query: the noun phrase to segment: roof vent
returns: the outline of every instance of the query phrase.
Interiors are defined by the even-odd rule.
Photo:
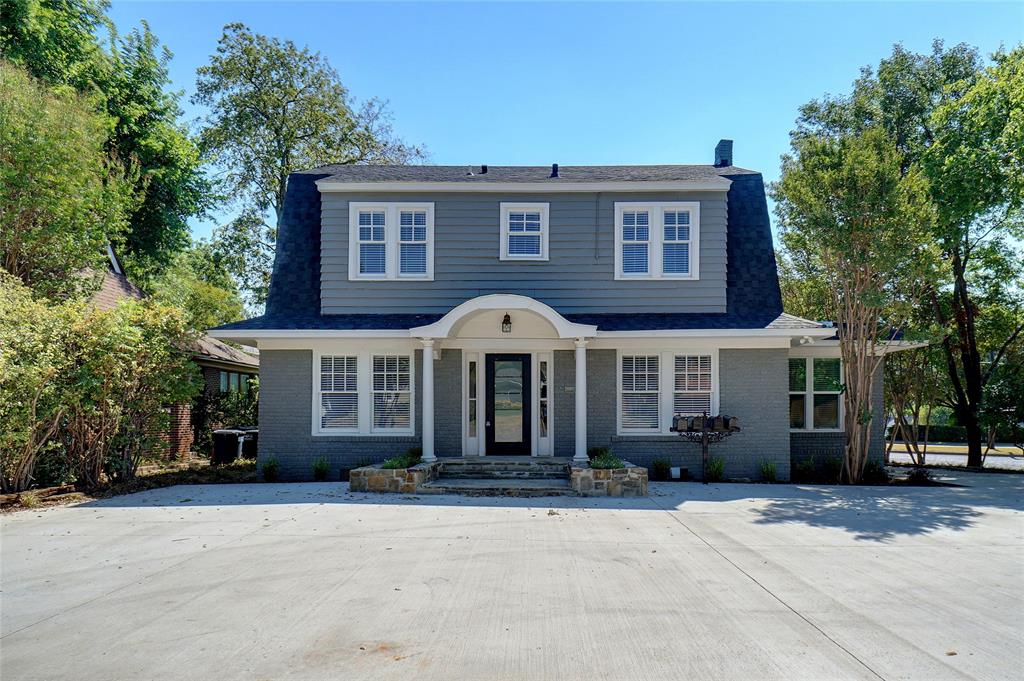
[[[715,149],[715,167],[725,167],[732,166],[733,162],[733,140],[721,139]]]
[[[551,173],[549,177],[552,178],[559,178],[559,167],[557,163],[553,163],[551,169]]]
[[[484,163],[481,167],[480,174],[486,174],[488,171],[488,166]]]
[[[467,166],[466,172],[466,176],[474,176],[475,174],[473,170],[472,166]]]

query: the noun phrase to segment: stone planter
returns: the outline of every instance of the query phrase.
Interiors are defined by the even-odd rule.
[[[436,478],[440,469],[440,464],[436,462],[424,462],[409,468],[387,469],[382,468],[380,464],[350,470],[349,489],[353,492],[376,492],[415,493],[419,486]]]
[[[648,470],[644,467],[637,466],[624,461],[624,468],[608,469],[594,469],[586,465],[573,464],[570,473],[570,486],[579,496],[639,497],[647,495],[648,479]]]

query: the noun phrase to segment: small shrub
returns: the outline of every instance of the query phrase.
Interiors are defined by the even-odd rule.
[[[869,461],[865,466],[862,478],[862,483],[867,484],[888,484],[890,477],[884,466],[875,461]]]
[[[407,460],[405,456],[400,456],[387,459],[381,464],[381,468],[386,469],[396,469],[407,468]]]
[[[390,458],[384,461],[380,466],[385,469],[399,469],[412,467],[422,462],[422,457],[419,448],[415,448],[409,450],[406,454]]]
[[[671,463],[669,459],[665,458],[655,458],[652,462],[650,470],[650,476],[652,480],[659,481],[664,481],[669,479],[671,470]]]
[[[599,457],[612,455],[611,450],[607,447],[600,446],[602,447],[591,447],[587,452],[588,459],[592,460]]]
[[[28,492],[24,492],[19,495],[18,500],[22,508],[31,509],[41,506],[41,502],[37,493],[30,491]]]
[[[839,482],[841,476],[843,464],[841,459],[837,457],[829,457],[824,460],[822,467],[822,472],[823,482],[830,484],[835,484]]]
[[[321,457],[316,460],[313,464],[313,476],[315,481],[326,481],[330,470],[330,466],[327,460]]]
[[[920,484],[922,485],[930,483],[932,479],[930,471],[926,468],[922,467],[915,467],[908,473],[907,480],[909,484]]]
[[[723,458],[715,456],[709,458],[707,466],[707,480],[710,482],[716,482],[724,479],[724,475],[725,463]]]
[[[420,460],[422,459],[422,447],[413,447],[408,450],[408,456]]]
[[[768,460],[763,460],[760,468],[762,480],[766,482],[775,482],[777,478],[777,471],[775,462]]]
[[[373,461],[368,457],[363,457],[358,459],[353,466],[353,468],[359,468],[366,467],[372,465]]]
[[[793,467],[792,477],[794,482],[801,483],[806,483],[813,482],[815,477],[815,466],[813,457],[798,461]]]
[[[590,464],[591,468],[598,469],[615,469],[624,467],[624,462],[609,451],[606,452],[591,459]]]
[[[280,466],[279,461],[275,458],[271,458],[264,462],[261,468],[263,479],[267,482],[275,482],[279,479],[280,471]]]

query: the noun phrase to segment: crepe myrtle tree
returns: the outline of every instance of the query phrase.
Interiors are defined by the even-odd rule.
[[[860,482],[868,458],[872,421],[885,415],[874,413],[871,397],[873,379],[884,361],[879,342],[887,340],[891,329],[903,326],[925,284],[933,277],[938,255],[930,237],[933,214],[927,198],[927,186],[920,174],[900,172],[901,155],[883,128],[873,127],[856,134],[828,135],[793,133],[790,152],[783,157],[781,179],[772,186],[782,243],[790,262],[807,280],[817,280],[826,293],[826,313],[837,323],[843,367],[843,400],[845,412],[845,443],[842,480],[849,483]]]

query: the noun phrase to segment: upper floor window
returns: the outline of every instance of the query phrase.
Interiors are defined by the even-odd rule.
[[[548,260],[549,207],[547,203],[526,204],[522,203],[501,203],[500,260]]]
[[[662,202],[658,203],[616,203],[615,218],[615,279],[656,279],[660,278],[698,279],[699,227],[699,202]]]
[[[349,207],[350,232],[349,237],[349,279],[387,279],[410,278],[431,280],[433,276],[433,204],[389,203],[366,203],[350,202]]]

